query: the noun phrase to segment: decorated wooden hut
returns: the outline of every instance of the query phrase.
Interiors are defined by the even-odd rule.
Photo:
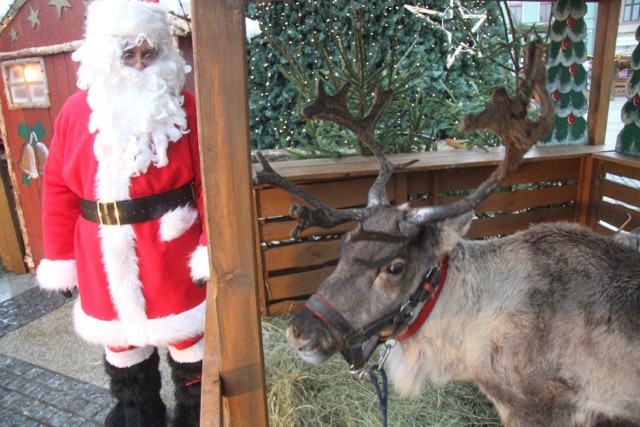
[[[10,271],[18,273],[33,271],[43,256],[41,221],[42,169],[53,132],[53,122],[66,98],[77,90],[76,81],[77,63],[71,59],[71,53],[80,45],[84,32],[86,2],[61,0],[16,0],[0,25],[0,65],[2,69],[0,122],[2,126],[3,162],[6,173],[2,175],[4,187],[2,207],[6,204],[6,208],[1,215],[3,232],[1,241],[3,266]],[[188,24],[174,16],[173,23],[177,43],[182,43],[181,47],[187,61],[191,62],[191,37],[183,37],[188,31]],[[187,80],[187,88],[193,91],[193,75]]]
[[[339,231],[310,230],[299,240],[286,245],[270,244],[288,239],[291,221],[286,212],[293,197],[267,185],[253,189],[248,120],[245,23],[246,2],[238,0],[192,0],[193,87],[198,99],[199,129],[207,209],[209,234],[216,236],[217,246],[210,248],[212,276],[208,299],[202,417],[204,425],[268,425],[259,316],[295,310],[331,270],[337,259]],[[569,146],[558,145],[534,148],[519,171],[508,181],[513,190],[494,194],[481,205],[479,213],[500,213],[500,217],[488,214],[474,224],[470,235],[480,237],[512,233],[535,222],[569,220],[585,224],[605,234],[632,217],[632,227],[640,226],[639,190],[620,183],[615,177],[640,180],[640,163],[637,157],[604,146],[610,92],[613,79],[613,57],[621,0],[600,0],[598,4],[591,82],[582,144]],[[64,99],[75,90],[75,67],[69,55],[82,35],[84,3],[70,0],[25,0],[16,2],[11,14],[3,21],[0,36],[0,64],[3,70],[2,129],[11,187],[19,228],[17,237],[23,239],[27,270],[32,270],[42,258],[39,203],[41,167],[51,135],[53,120]],[[428,194],[425,203],[437,203],[457,191],[475,187],[499,160],[502,149],[493,149],[488,152],[453,152],[392,155],[393,162],[417,158],[421,160],[395,176],[389,184],[389,198],[399,203]],[[365,190],[378,173],[377,160],[366,157],[291,161],[272,164],[282,175],[312,191],[328,205],[342,207],[362,205]],[[581,116],[570,112],[562,118],[573,127]],[[541,185],[523,192],[520,184],[559,183],[563,185]],[[568,93],[559,90],[558,102]],[[184,41],[187,52],[192,42]],[[226,209],[215,209],[224,202]]]

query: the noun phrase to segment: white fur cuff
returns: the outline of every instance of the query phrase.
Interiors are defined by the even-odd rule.
[[[194,223],[198,217],[198,212],[194,207],[187,205],[175,209],[162,216],[160,223],[160,227],[159,231],[161,241],[170,241],[184,234]]]
[[[75,260],[55,260],[43,259],[40,263],[37,269],[36,277],[40,287],[44,289],[53,291],[58,290],[72,290],[78,286],[78,280]]]
[[[191,276],[194,281],[205,280],[203,281],[208,281],[210,277],[208,246],[198,246],[191,256],[190,262],[189,264],[191,272]]]

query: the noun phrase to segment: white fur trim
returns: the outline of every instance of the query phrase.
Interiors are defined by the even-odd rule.
[[[139,278],[139,272],[138,259],[135,248],[135,234],[131,225],[123,225],[119,226],[101,226],[100,232],[103,261],[107,277],[110,295],[119,317],[126,326],[128,341],[145,343],[147,339],[145,326],[147,321],[146,310],[146,302],[142,290],[142,284]]]
[[[136,38],[142,34],[154,44],[168,42],[171,36],[170,27],[166,18],[167,9],[164,5],[141,1],[115,0],[97,0],[90,3],[87,9],[86,40],[108,36],[115,36]]]
[[[89,343],[123,347],[131,345],[140,346],[152,345],[158,347],[167,347],[170,343],[196,336],[204,331],[204,322],[206,306],[205,302],[185,312],[155,319],[148,319],[143,323],[132,326],[141,329],[132,334],[130,332],[131,325],[124,325],[120,320],[108,321],[100,320],[89,316],[82,310],[80,297],[74,305],[74,325],[76,333]],[[144,337],[146,340],[136,340],[135,337]]]
[[[72,290],[77,287],[78,283],[76,264],[76,260],[56,260],[42,259],[38,267],[36,277],[40,287],[47,290]]]
[[[198,217],[198,211],[192,205],[187,205],[175,209],[162,216],[159,229],[160,239],[161,240],[166,242],[174,239],[185,233],[194,223]]]
[[[191,363],[198,362],[203,360],[204,352],[204,339],[200,339],[197,343],[190,347],[182,350],[179,350],[173,347],[169,346],[169,352],[173,360],[180,363]]]
[[[209,261],[208,246],[198,246],[191,256],[190,262],[189,264],[191,272],[191,276],[194,281],[203,280],[208,281],[210,277]]]
[[[152,354],[155,349],[155,346],[146,346],[142,347],[138,347],[133,349],[120,352],[114,352],[105,347],[105,357],[108,363],[117,368],[127,368],[147,360]]]

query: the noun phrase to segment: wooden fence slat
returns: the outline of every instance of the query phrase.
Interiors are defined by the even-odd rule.
[[[263,254],[268,272],[287,269],[294,267],[305,268],[312,268],[332,262],[335,262],[339,256],[340,244],[340,240],[323,240],[319,241],[307,241],[289,245],[277,246],[263,250]]]
[[[475,207],[474,211],[477,213],[502,212],[511,213],[530,208],[536,208],[546,206],[574,202],[576,198],[577,189],[577,185],[564,185],[566,186],[550,187],[530,190],[512,191],[506,191],[494,193]],[[441,197],[441,204],[450,203],[462,199],[462,196]]]
[[[273,303],[269,307],[269,314],[272,315],[296,312],[301,310],[304,306],[306,301],[302,300],[288,300],[286,301],[281,301]]]
[[[312,184],[304,184],[299,186],[314,195],[315,197],[324,202],[333,208],[340,208],[366,205],[368,190],[374,181],[373,177],[364,179],[356,179],[345,185],[344,181],[323,182]],[[290,205],[295,204],[306,205],[303,201],[291,194],[280,189],[274,188],[264,188],[257,192],[257,198],[258,204],[257,209],[259,218],[265,218],[284,215],[287,215]],[[392,198],[394,192],[390,192],[389,197]]]
[[[594,227],[593,228],[594,231],[600,234],[602,234],[608,236],[612,235],[612,230],[606,227],[605,227],[599,223],[596,223]]]
[[[634,168],[623,164],[606,162],[604,165],[604,173],[608,173],[619,176],[633,179],[640,180],[640,168]]]
[[[298,273],[294,273],[281,276],[276,276],[267,278],[268,288],[267,292],[270,300],[279,300],[304,296],[307,296],[315,292],[320,283],[336,268],[332,265],[317,269]]]
[[[291,220],[287,221],[271,222],[269,223],[261,224],[262,236],[262,241],[264,242],[281,241],[288,240],[290,232],[296,224],[296,220]],[[355,227],[356,223],[352,221],[339,225],[329,230],[324,229],[317,227],[313,227],[303,231],[299,235],[300,238],[315,236],[323,236],[341,234]]]
[[[481,218],[473,221],[469,231],[465,237],[472,238],[491,237],[497,235],[501,235],[512,234],[518,231],[528,228],[531,224],[535,224],[545,222],[568,221],[572,221],[575,214],[575,207],[569,205],[568,207],[546,208],[534,210],[525,213],[513,215],[503,215],[495,217]]]
[[[640,189],[621,184],[621,183],[608,180],[601,180],[601,196],[610,198],[630,205],[640,209]]]
[[[627,220],[629,214],[633,220],[626,226],[627,231],[640,227],[640,212],[628,208],[618,204],[615,204],[602,200],[598,202],[597,213],[597,220],[607,223],[616,229],[623,225]]]
[[[525,163],[511,176],[507,178],[501,186],[508,186],[533,183],[576,180],[579,175],[580,159],[561,159],[547,162],[543,167],[538,163]],[[444,185],[441,187],[441,191],[476,188],[478,184],[485,180],[494,168],[478,168],[474,171],[459,170],[455,171],[447,171],[443,181]]]
[[[577,180],[580,172],[581,158],[569,158],[567,159],[557,159],[544,162],[537,162],[523,163],[513,175],[507,178],[503,185],[525,184],[529,183],[548,182],[556,181]]]

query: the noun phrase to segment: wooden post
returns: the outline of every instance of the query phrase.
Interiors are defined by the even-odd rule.
[[[5,270],[18,274],[25,274],[27,271],[23,258],[22,248],[23,246],[19,230],[14,219],[15,211],[15,206],[11,203],[10,196],[10,179],[8,175],[4,170],[4,165],[0,164],[0,196],[0,257]]]
[[[256,272],[256,263],[249,134],[245,29],[245,3],[241,0],[193,0],[192,5],[195,84],[198,108],[198,126],[210,252],[211,279],[208,290],[205,332],[205,349],[201,425],[252,426],[266,426],[268,423]]]
[[[615,47],[621,7],[621,0],[599,1],[594,35],[595,39],[592,69],[588,116],[588,138],[590,144],[600,145],[605,143],[610,97],[613,80]]]

